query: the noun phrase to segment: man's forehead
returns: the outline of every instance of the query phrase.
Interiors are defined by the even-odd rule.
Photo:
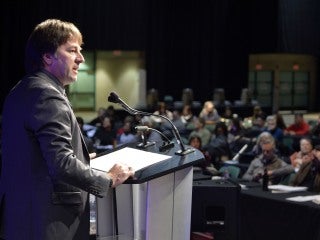
[[[273,147],[272,143],[262,143],[262,149],[264,149],[268,150],[273,148]]]
[[[74,47],[81,49],[81,45],[78,40],[74,38],[72,38],[68,39],[64,44],[60,45],[63,46],[67,48]]]

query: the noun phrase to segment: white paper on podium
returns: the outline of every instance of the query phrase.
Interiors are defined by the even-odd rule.
[[[292,186],[277,184],[279,185],[271,185],[267,187],[271,190],[276,190],[286,192],[291,192],[306,191],[307,189],[307,187],[303,186]]]
[[[109,171],[115,163],[122,163],[126,164],[134,169],[135,171],[170,158],[170,156],[156,153],[149,152],[128,147],[126,147],[121,149],[93,159],[90,162],[91,167],[100,170],[105,171]]]

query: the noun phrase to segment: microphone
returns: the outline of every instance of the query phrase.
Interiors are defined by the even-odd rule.
[[[134,128],[138,131],[144,132],[147,131],[154,131],[161,135],[163,139],[167,140],[163,142],[162,146],[159,147],[159,151],[162,152],[173,147],[174,147],[174,143],[173,143],[161,132],[156,129],[147,127],[148,126],[137,126]],[[144,141],[144,137],[143,135],[143,139]],[[140,146],[139,144],[138,147]]]
[[[190,153],[196,151],[192,148],[185,148],[180,135],[176,127],[170,119],[165,116],[151,113],[149,113],[137,110],[132,108],[121,99],[115,92],[111,92],[108,97],[108,101],[114,103],[120,104],[123,108],[125,110],[129,113],[133,115],[153,116],[156,116],[164,119],[169,122],[172,128],[175,138],[177,142],[180,147],[180,151],[179,149],[175,154],[183,156]]]
[[[132,108],[123,101],[115,92],[111,92],[109,96],[108,97],[108,101],[114,103],[120,104],[127,112],[133,115],[137,115],[139,111],[136,110]]]
[[[134,128],[138,131],[144,131],[142,132],[149,130],[150,129],[152,129],[146,126],[137,126]]]
[[[155,144],[155,142],[148,142],[145,137],[144,132],[147,131],[148,127],[144,126],[137,126],[136,128],[135,126],[135,129],[141,131],[142,133],[141,137],[142,139],[142,143],[140,143],[136,146],[139,148],[146,148],[150,146]],[[137,128],[139,127],[139,129]]]

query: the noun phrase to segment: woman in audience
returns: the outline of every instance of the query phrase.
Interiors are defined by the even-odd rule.
[[[186,125],[192,123],[192,122],[194,118],[194,116],[192,110],[191,105],[184,105],[182,110],[181,117],[182,122]]]
[[[267,126],[266,131],[267,131],[272,134],[276,141],[276,145],[277,145],[282,142],[283,138],[283,130],[277,126],[277,123],[275,115],[269,115],[266,120],[267,124]]]
[[[306,162],[310,162],[314,157],[313,150],[313,145],[311,139],[306,137],[304,137],[300,139],[300,151],[294,153],[290,156],[290,160],[292,165],[295,169],[296,173],[297,172],[302,164]]]
[[[208,175],[216,175],[218,174],[218,170],[211,166],[211,157],[209,153],[202,148],[202,144],[200,136],[194,135],[191,137],[190,138],[188,144],[196,149],[197,149],[203,153],[206,160],[195,166],[202,168],[201,169],[203,174]]]
[[[284,130],[287,128],[286,124],[281,113],[277,112],[275,114],[277,126],[281,129]]]
[[[109,146],[109,148],[115,148],[117,144],[116,137],[116,132],[113,127],[111,120],[109,117],[105,117],[103,121],[102,126],[98,128],[94,136],[93,137],[95,146],[97,147],[100,146]]]
[[[172,111],[168,109],[166,103],[164,102],[159,102],[158,105],[158,109],[154,112],[152,116],[150,116],[151,122],[152,120],[155,125],[155,128],[158,129],[163,122],[166,122],[166,120],[160,117],[154,116],[154,115],[161,115],[166,117],[171,120],[173,119],[173,115]]]
[[[137,139],[137,137],[133,130],[132,126],[132,122],[130,121],[126,121],[123,123],[122,132],[119,134],[117,134],[117,141],[118,145],[120,145],[128,143],[135,142]]]
[[[201,118],[196,118],[195,120],[194,118],[194,123],[195,129],[190,133],[189,138],[189,140],[192,136],[196,135],[200,137],[202,142],[202,145],[205,146],[209,143],[212,133],[205,127],[206,125],[205,119]]]
[[[302,163],[302,164],[298,172],[294,178],[292,183],[291,184],[291,185],[296,186],[305,186],[309,189],[307,190],[315,192],[320,193],[320,145],[316,145],[314,148],[313,153],[315,157],[310,161]]]

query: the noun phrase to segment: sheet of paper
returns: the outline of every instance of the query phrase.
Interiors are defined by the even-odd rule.
[[[319,199],[320,195],[312,195],[310,196],[299,196],[287,198],[286,200],[298,202],[302,202],[311,201]]]
[[[271,185],[267,187],[271,190],[276,190],[285,192],[289,192],[306,191],[307,189],[307,187],[299,186],[290,186],[284,185],[278,184],[280,185]]]
[[[91,160],[90,163],[91,167],[100,170],[105,171],[109,171],[115,163],[124,163],[132,167],[135,171],[170,158],[171,157],[166,155],[155,153],[149,152],[141,150],[128,147],[124,148],[105,155],[96,158]]]

